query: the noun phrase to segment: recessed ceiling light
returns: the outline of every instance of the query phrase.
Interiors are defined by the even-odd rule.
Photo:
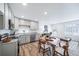
[[[45,11],[44,14],[47,15],[47,11]]]
[[[27,6],[27,3],[22,3],[23,6]]]
[[[21,18],[24,18],[24,16],[21,16]]]

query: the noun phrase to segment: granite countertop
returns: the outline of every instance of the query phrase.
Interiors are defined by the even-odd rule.
[[[19,33],[14,35],[18,37],[20,36],[24,36],[25,35],[30,36],[30,33]]]
[[[17,40],[19,39],[12,39],[10,42],[2,43],[2,41],[0,41],[0,44],[9,44],[15,42],[19,41]]]

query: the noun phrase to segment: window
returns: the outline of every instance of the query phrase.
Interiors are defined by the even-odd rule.
[[[65,35],[79,35],[79,21],[77,22],[78,21],[75,21],[71,22],[65,23]]]

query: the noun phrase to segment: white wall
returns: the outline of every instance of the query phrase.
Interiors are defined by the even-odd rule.
[[[44,29],[44,25],[47,25],[48,27],[48,32],[51,32],[52,30],[50,22],[42,20],[43,21],[39,21],[39,33],[43,33]]]
[[[52,28],[52,32],[54,36],[60,37],[64,37],[65,36],[64,33],[64,24],[60,23],[59,24],[55,24],[51,26]]]

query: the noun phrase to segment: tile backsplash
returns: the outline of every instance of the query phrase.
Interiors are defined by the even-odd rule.
[[[10,30],[6,29],[2,29],[4,30],[0,30],[0,33],[1,35],[5,33],[9,33],[10,35]]]

